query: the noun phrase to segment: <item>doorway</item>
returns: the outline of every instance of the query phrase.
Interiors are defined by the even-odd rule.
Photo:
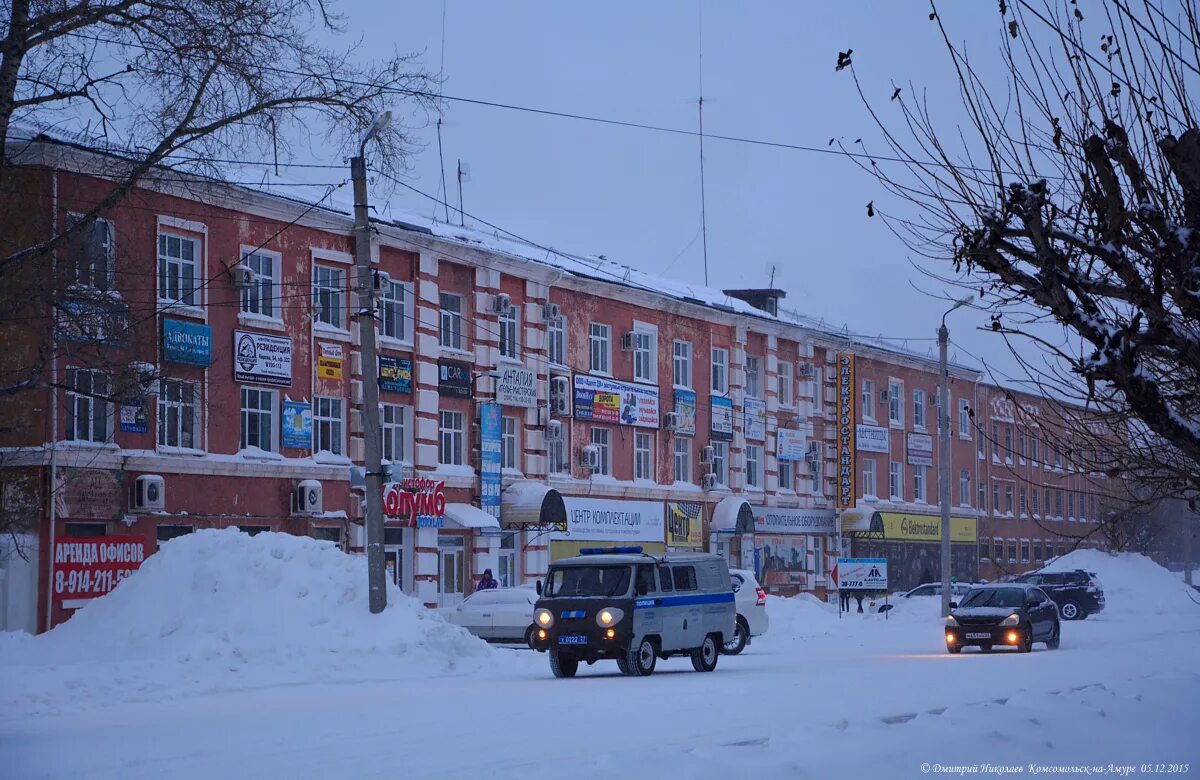
[[[439,557],[439,607],[455,606],[463,601],[467,575],[466,562],[465,541],[464,536],[438,535]]]

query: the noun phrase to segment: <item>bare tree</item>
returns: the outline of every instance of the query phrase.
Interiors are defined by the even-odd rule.
[[[955,42],[935,5],[928,16],[949,58],[965,119],[957,126],[940,125],[928,96],[911,88],[864,86],[848,62],[857,91],[886,142],[887,151],[857,161],[892,197],[876,196],[872,209],[923,262],[924,269],[941,282],[977,291],[980,307],[991,312],[992,326],[1022,358],[1032,385],[1082,410],[1067,422],[1081,442],[1077,459],[1091,458],[1085,469],[1155,482],[1158,495],[1196,495],[1200,485],[1200,133],[1189,89],[1200,75],[1200,16],[1196,3],[1112,0],[1086,6],[1070,0],[999,0],[996,63]]]

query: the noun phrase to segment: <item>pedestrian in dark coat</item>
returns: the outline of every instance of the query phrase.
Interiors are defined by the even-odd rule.
[[[476,587],[476,590],[482,590],[495,589],[499,587],[498,581],[493,576],[491,568],[485,570],[482,577]]]

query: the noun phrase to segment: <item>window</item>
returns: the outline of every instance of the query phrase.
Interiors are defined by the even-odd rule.
[[[242,532],[250,536],[254,536],[263,532],[268,532],[271,530],[270,526],[254,525],[237,525],[238,529]]]
[[[503,469],[519,470],[520,466],[519,461],[519,437],[518,418],[505,415],[502,419],[501,442],[501,464]]]
[[[652,435],[648,433],[636,432],[634,436],[634,449],[635,461],[634,478],[640,480],[654,480],[653,442]]]
[[[874,460],[869,458],[863,460],[863,470],[862,474],[863,482],[863,497],[872,497],[877,496],[876,489],[876,465]]]
[[[864,419],[870,420],[874,420],[874,411],[875,397],[874,382],[871,380],[864,380],[862,386],[862,396],[861,400],[862,412]]]
[[[691,358],[692,352],[691,342],[675,340],[673,344],[673,386],[683,388],[691,388],[692,378]]]
[[[927,467],[922,465],[914,465],[914,501],[921,502],[925,502],[926,498]]]
[[[1044,492],[1044,503],[1043,507],[1044,511],[1044,516],[1047,518],[1051,518],[1054,516],[1052,510],[1052,497],[1051,490],[1047,488]]]
[[[409,426],[408,421],[408,408],[397,404],[381,404],[381,423],[383,443],[383,458],[392,463],[410,462],[411,458],[409,454],[408,441]]]
[[[1060,521],[1063,517],[1063,494],[1061,490],[1054,490],[1055,508],[1055,515]]]
[[[1000,486],[998,482],[993,482],[992,510],[993,514],[1000,514],[1001,510],[1000,491]]]
[[[890,462],[889,477],[889,495],[891,499],[897,501],[902,500],[902,464],[899,462]]]
[[[981,511],[986,511],[987,507],[987,503],[986,488],[984,482],[981,480],[978,485],[977,490],[977,508]]]
[[[1014,539],[1007,539],[1007,554],[1009,563],[1017,563],[1017,541]]]
[[[1006,463],[1011,464],[1013,457],[1013,433],[1012,428],[1006,426],[1004,433],[1004,444]]]
[[[820,577],[824,575],[823,561],[823,551],[820,539],[816,538],[812,549],[813,555],[813,572],[815,576]]]
[[[281,319],[281,312],[277,311],[275,287],[279,282],[278,272],[281,270],[278,256],[261,252],[243,252],[241,262],[250,268],[253,274],[251,284],[242,290],[240,310],[245,313],[254,314],[273,319]]]
[[[566,365],[566,337],[564,317],[560,315],[550,320],[547,325],[548,331],[548,358],[551,363],[557,365]]]
[[[275,391],[242,387],[241,392],[241,422],[240,445],[242,449],[256,448],[269,452],[275,451],[274,433],[276,429],[274,422],[275,408]]]
[[[983,460],[985,457],[985,437],[981,435],[977,440],[977,451],[978,459]]]
[[[961,438],[970,439],[973,435],[973,427],[971,423],[970,404],[967,399],[959,399],[959,434]]]
[[[994,422],[991,427],[990,448],[992,462],[999,463],[999,450],[1000,442],[998,425]]]
[[[1038,436],[1031,436],[1031,461],[1036,465],[1039,461],[1039,445],[1040,441]]]
[[[759,357],[746,355],[746,383],[745,392],[748,397],[757,398],[762,398],[761,369]]]
[[[107,535],[107,527],[105,523],[91,523],[67,522],[65,525],[65,536],[72,538],[90,538],[103,537]]]
[[[1020,463],[1024,463],[1027,456],[1027,436],[1024,431],[1020,431],[1018,435],[1018,455]]]
[[[411,288],[403,282],[390,281],[383,285],[381,292],[381,333],[385,337],[401,341],[412,341],[412,331],[409,322],[413,315],[412,306]]]
[[[161,232],[158,236],[158,298],[163,301],[191,306],[199,305],[198,280],[199,242],[190,238]]]
[[[590,369],[591,373],[610,374],[611,343],[610,338],[610,326],[606,324],[589,323]]]
[[[823,372],[821,368],[814,366],[813,371],[812,387],[813,409],[813,413],[821,413],[823,409],[824,398],[823,397],[824,392],[823,381]]]
[[[1030,542],[1026,539],[1022,539],[1020,544],[1021,556],[1021,563],[1030,563]]]
[[[1054,468],[1061,471],[1063,462],[1062,453],[1062,447],[1061,440],[1057,436],[1054,440]]]
[[[755,445],[747,445],[745,449],[746,455],[746,479],[747,487],[757,489],[762,489],[763,485],[763,480],[762,447]]]
[[[688,483],[692,482],[691,459],[691,439],[686,437],[675,437],[673,449],[674,482]]]
[[[71,369],[67,372],[67,405],[66,440],[105,443],[110,440],[112,407],[108,399],[111,393],[109,377],[106,373],[97,370]]]
[[[102,219],[97,219],[89,226],[82,229],[68,241],[69,271],[72,275],[71,283],[99,291],[112,290],[113,270],[114,227],[112,222]],[[69,229],[78,224],[82,215],[72,215],[67,220]]]
[[[889,391],[888,395],[889,407],[889,423],[895,425],[903,425],[902,411],[903,387],[900,382],[893,380],[889,382]]]
[[[464,416],[461,412],[446,411],[442,410],[440,414],[439,439],[439,465],[464,465]]]
[[[192,533],[194,529],[192,525],[159,525],[156,529],[156,538],[159,543],[166,542]]]
[[[709,446],[713,447],[713,453],[712,472],[718,485],[728,485],[727,458],[727,443],[722,441],[712,441]]]
[[[197,448],[198,443],[196,433],[199,427],[199,383],[191,381],[160,379],[157,413],[158,435],[158,446],[191,449]]]
[[[1069,490],[1067,493],[1067,516],[1069,520],[1074,521],[1075,519],[1075,494]]]
[[[778,486],[781,491],[794,491],[794,463],[790,461],[781,461],[778,461]]]
[[[548,442],[547,451],[549,462],[549,473],[554,474],[570,474],[570,443],[569,438],[570,426],[565,423],[561,427],[561,436],[559,440]]]
[[[462,327],[463,299],[460,295],[442,292],[439,296],[440,305],[439,326],[439,345],[445,348],[459,350],[464,349],[463,331]]]
[[[921,389],[913,389],[913,398],[914,418],[913,423],[916,428],[924,428],[926,424],[926,415],[925,392]]]
[[[669,567],[660,565],[658,568],[658,573],[660,585],[659,590],[662,592],[672,592],[673,590],[671,572]]]
[[[694,566],[678,566],[672,567],[673,575],[673,583],[675,591],[692,591],[698,588],[696,575]]]
[[[1041,540],[1034,540],[1033,545],[1033,560],[1040,562],[1044,560],[1043,555],[1043,544]]]
[[[730,389],[730,350],[713,347],[713,393],[724,396]]]
[[[311,529],[311,537],[317,540],[330,542],[341,545],[341,529],[337,527],[322,527],[318,526]]]
[[[1007,516],[1012,517],[1014,512],[1014,489],[1012,484],[1007,484],[1005,487],[1005,512]]]
[[[342,455],[344,451],[344,403],[342,398],[314,397],[313,414],[313,452],[326,451],[335,455]]]
[[[1021,517],[1028,517],[1027,491],[1026,487],[1023,486],[1019,488],[1019,512]]]
[[[823,480],[822,457],[819,450],[810,456],[809,464],[811,479],[811,490],[813,495],[823,495]]]
[[[498,316],[499,336],[499,352],[502,357],[515,360],[520,358],[520,328],[518,308],[516,305],[509,305],[505,311]]]
[[[652,383],[657,381],[657,364],[656,333],[645,330],[634,330],[633,337],[634,347],[633,356],[635,381]]]
[[[971,499],[971,490],[970,486],[971,480],[971,475],[969,469],[962,469],[960,472],[960,487],[959,496],[960,505],[969,507]]]
[[[1035,488],[1030,492],[1031,506],[1031,515],[1036,518],[1040,517],[1039,508],[1039,491]]]
[[[793,367],[791,363],[782,361],[778,363],[777,377],[778,379],[778,401],[780,405],[789,407],[793,405]]]
[[[610,431],[605,428],[593,427],[591,431],[591,443],[595,446],[598,451],[598,466],[593,473],[607,476],[611,474],[610,449]]]
[[[988,539],[981,539],[979,548],[980,552],[980,561],[986,561],[992,559],[992,540]]]
[[[313,265],[313,300],[315,311],[315,321],[341,330],[346,327],[344,319],[345,305],[345,273],[343,269],[325,266]]]

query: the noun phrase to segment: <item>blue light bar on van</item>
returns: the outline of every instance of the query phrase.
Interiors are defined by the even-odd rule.
[[[621,554],[641,554],[644,549],[640,546],[618,546],[609,548],[597,547],[580,548],[579,553],[581,555]]]

